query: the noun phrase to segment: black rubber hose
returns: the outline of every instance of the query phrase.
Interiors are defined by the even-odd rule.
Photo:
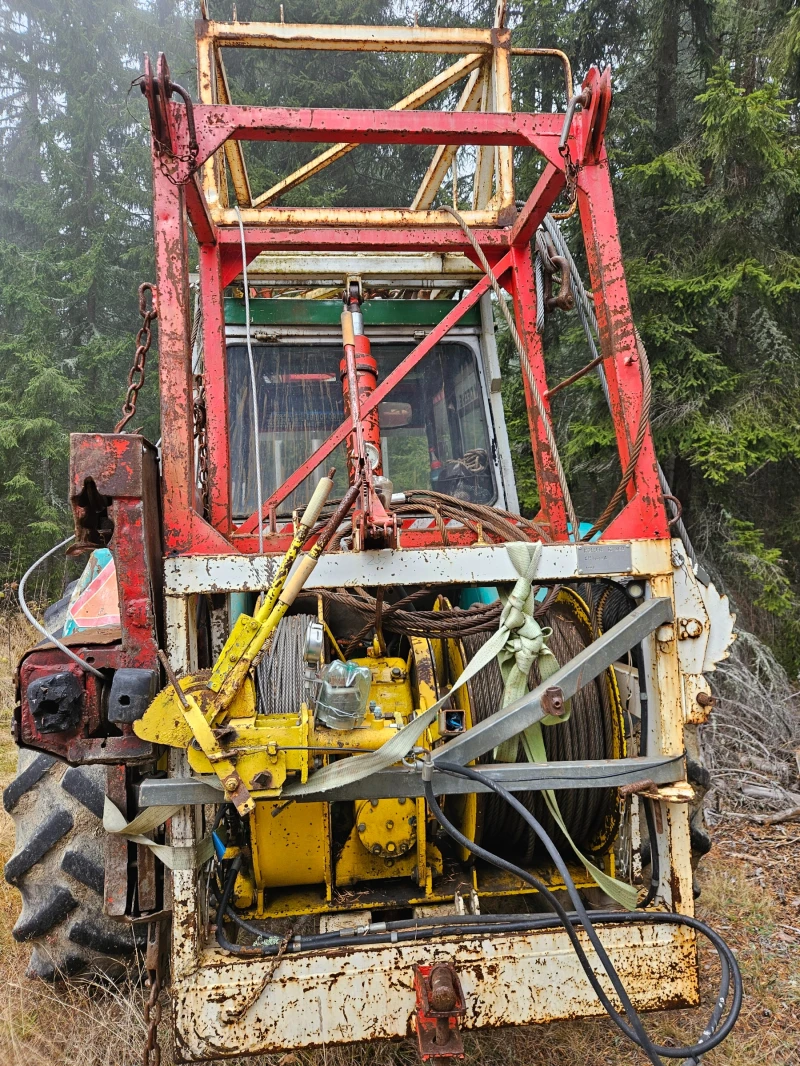
[[[517,876],[540,892],[560,919],[591,985],[607,1012],[630,1038],[645,1050],[654,1066],[662,1066],[655,1051],[647,1047],[650,1042],[601,942],[592,928],[582,902],[561,856],[535,817],[513,796],[511,806],[520,811],[525,810],[525,818],[551,853],[551,857],[560,873],[579,918],[607,973],[613,972],[617,982],[614,986],[631,1024],[627,1025],[614,1008],[597,978],[565,909],[552,891],[534,875],[495,855],[471,841],[449,822],[437,802],[431,783],[426,780],[424,784],[426,801],[440,824],[455,841],[478,857]],[[452,764],[436,763],[439,770],[490,782],[481,773]],[[492,789],[502,795],[494,786],[492,781]]]
[[[654,812],[654,805],[656,801],[640,795],[640,802],[643,807],[647,825],[650,848],[650,883],[646,895],[638,905],[639,909],[644,910],[654,901],[660,886],[660,861]]]
[[[660,886],[660,859],[657,839],[654,806],[655,802],[646,797],[640,797],[640,802],[643,806],[647,825],[650,848],[650,883],[646,895],[638,905],[639,909],[646,909],[656,897]],[[647,757],[649,734],[649,702],[644,665],[645,661],[643,644],[639,643],[637,654],[639,680],[640,722],[639,755],[643,757]]]
[[[643,915],[637,912],[617,915],[618,920],[685,925],[700,932],[711,941],[722,961],[721,984],[717,1004],[726,1002],[732,975],[734,990],[731,1008],[724,1022],[705,1040],[711,1021],[704,1031],[701,1043],[693,1046],[675,1048],[656,1045],[648,1037],[620,979],[594,929],[561,855],[530,813],[510,792],[473,768],[437,762],[438,769],[484,783],[499,794],[526,819],[545,845],[562,877],[575,909],[576,919],[569,917],[551,891],[545,890],[545,896],[559,917],[572,942],[586,975],[608,1014],[623,1032],[644,1051],[655,1066],[660,1066],[659,1055],[669,1058],[692,1058],[703,1054],[720,1043],[732,1029],[741,1008],[743,994],[741,976],[735,957],[727,944],[715,931],[696,919],[681,915],[656,912]],[[426,800],[443,828],[462,846],[495,865],[514,874],[537,889],[540,883],[533,875],[480,848],[458,831],[446,818],[436,802],[430,782],[425,782]],[[573,922],[577,919],[584,929],[631,1023],[630,1027],[614,1008],[600,984],[572,928]]]
[[[242,855],[238,854],[232,861],[231,866],[225,881],[221,898],[217,909],[216,928],[216,941],[223,949],[235,954],[242,954],[241,947],[231,942],[227,937],[224,930],[224,917],[230,909],[229,904],[235,882],[236,877],[242,864]]]
[[[377,945],[382,943],[414,941],[438,936],[525,932],[562,926],[568,933],[590,982],[609,1013],[613,1011],[602,991],[574,930],[575,925],[586,927],[586,914],[567,913],[553,894],[532,875],[472,844],[471,850],[515,874],[539,889],[557,913],[553,918],[539,915],[526,918],[498,915],[437,916],[430,918],[386,923],[386,931],[360,935],[325,934],[293,938],[289,948],[294,952],[349,946]],[[721,1042],[732,1028],[740,1009],[742,995],[741,980],[735,958],[724,940],[698,920],[685,916],[657,912],[648,914],[645,919],[639,912],[594,912],[591,925],[631,923],[680,924],[696,930],[706,936],[717,950],[722,968],[720,991],[712,1016],[702,1035],[701,1043],[691,1048],[672,1049],[653,1047],[653,1052],[671,1057],[687,1057],[696,1062],[699,1056]],[[228,904],[242,860],[238,855],[231,864],[217,912],[216,937],[221,947],[235,955],[274,956],[279,952],[279,944],[255,948],[233,944],[225,934],[222,916],[226,914],[248,931],[260,937],[263,931],[239,918]],[[467,840],[449,823],[433,797],[432,808],[446,830],[460,843]],[[734,1001],[723,1027],[717,1030],[729,990],[731,972],[734,977]],[[624,1033],[637,1043],[636,1037],[619,1018]],[[569,890],[571,882],[565,881]]]

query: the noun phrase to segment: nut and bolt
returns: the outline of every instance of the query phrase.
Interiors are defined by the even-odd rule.
[[[391,820],[387,820],[386,825],[386,829],[390,831],[394,828],[394,822]]]
[[[358,824],[357,829],[359,833],[364,833],[366,830],[366,824],[362,822]]]
[[[238,785],[238,780],[236,776],[230,775],[222,782],[226,792],[233,793],[237,791]]]

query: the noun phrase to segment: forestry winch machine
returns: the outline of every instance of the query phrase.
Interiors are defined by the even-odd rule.
[[[694,557],[652,448],[647,358],[631,317],[603,136],[611,100],[610,72],[592,69],[576,92],[566,55],[551,49],[515,48],[500,11],[492,30],[198,22],[199,104],[172,79],[164,56],[139,79],[151,116],[157,282],[141,291],[144,325],[124,417],[113,433],[72,435],[73,552],[91,554],[90,568],[66,608],[67,625],[45,622],[46,640],[22,659],[15,725],[21,771],[4,796],[19,836],[5,876],[20,887],[25,905],[14,935],[33,944],[32,973],[56,979],[92,967],[116,972],[143,953],[151,982],[147,1062],[157,1049],[158,994],[170,971],[177,1057],[188,1061],[415,1034],[423,1060],[463,1057],[462,1030],[608,1012],[654,1064],[666,1057],[696,1062],[731,1030],[742,998],[736,962],[722,939],[693,918],[692,844],[706,846],[693,786],[703,783],[691,733],[713,702],[704,675],[727,653],[733,619]],[[388,110],[339,110],[235,105],[224,59],[241,49],[414,52],[440,57],[433,78]],[[620,485],[595,523],[581,523],[571,499],[553,428],[552,397],[591,370],[606,393],[621,470]],[[411,203],[389,208],[284,207],[275,201],[361,145],[431,145],[432,160]],[[532,520],[520,517],[502,404],[494,319],[505,319],[525,389],[540,510]],[[646,1034],[639,1011],[698,1004],[697,933],[710,937],[721,958],[720,993],[702,1037],[688,1048],[657,1047]],[[543,346],[544,315],[576,309],[593,360],[560,383],[550,381]],[[512,111],[511,62],[561,62],[565,110],[541,115]],[[332,144],[268,190],[254,194],[245,164],[252,141]],[[154,317],[158,318],[161,449],[130,429]],[[471,204],[446,205],[441,187],[464,145],[475,153]],[[557,220],[560,212],[580,220],[592,290],[588,295]],[[525,201],[515,200],[514,155],[531,148],[542,158],[539,180]],[[448,90],[458,99],[451,111],[421,108]],[[197,240],[198,274],[190,275],[188,226]]]

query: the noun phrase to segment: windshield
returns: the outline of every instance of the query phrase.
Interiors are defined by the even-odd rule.
[[[379,407],[383,475],[391,480],[395,491],[431,489],[478,503],[493,503],[496,494],[489,456],[490,445],[478,369],[473,351],[463,343],[438,344],[392,391]],[[339,344],[307,345],[253,345],[258,393],[262,498],[266,500],[294,470],[312,454],[345,418],[339,365],[343,350]],[[246,345],[233,343],[228,349],[233,507],[237,519],[253,513],[257,507],[250,379]],[[340,445],[279,508],[283,515],[307,503],[312,485],[332,466],[337,467],[333,495],[342,496],[348,483],[345,445]],[[373,344],[372,353],[378,364],[378,381],[384,379],[415,346],[410,343]]]

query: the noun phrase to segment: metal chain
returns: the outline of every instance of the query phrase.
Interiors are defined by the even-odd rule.
[[[569,145],[567,145],[560,152],[564,160],[565,168],[565,187],[566,199],[570,205],[575,203],[577,196],[578,166],[572,160]]]
[[[123,418],[117,423],[114,432],[120,433],[136,412],[136,404],[139,390],[144,385],[146,356],[152,342],[151,322],[157,318],[157,291],[152,283],[144,283],[138,288],[139,300],[139,310],[143,320],[136,337],[136,349],[132,365],[128,375],[128,391],[122,407]],[[152,305],[147,306],[146,294],[149,290]]]
[[[203,374],[194,375],[195,396],[193,407],[193,416],[194,434],[197,450],[197,480],[204,514],[208,504],[208,480],[209,476],[208,467],[207,418],[206,400]]]
[[[149,987],[149,995],[144,1007],[144,1020],[147,1025],[147,1034],[143,1050],[142,1066],[161,1066],[161,1050],[158,1039],[158,1027],[162,1019],[162,1011],[160,996],[163,987],[164,963],[165,925],[162,920],[148,924],[147,950],[145,962]]]

